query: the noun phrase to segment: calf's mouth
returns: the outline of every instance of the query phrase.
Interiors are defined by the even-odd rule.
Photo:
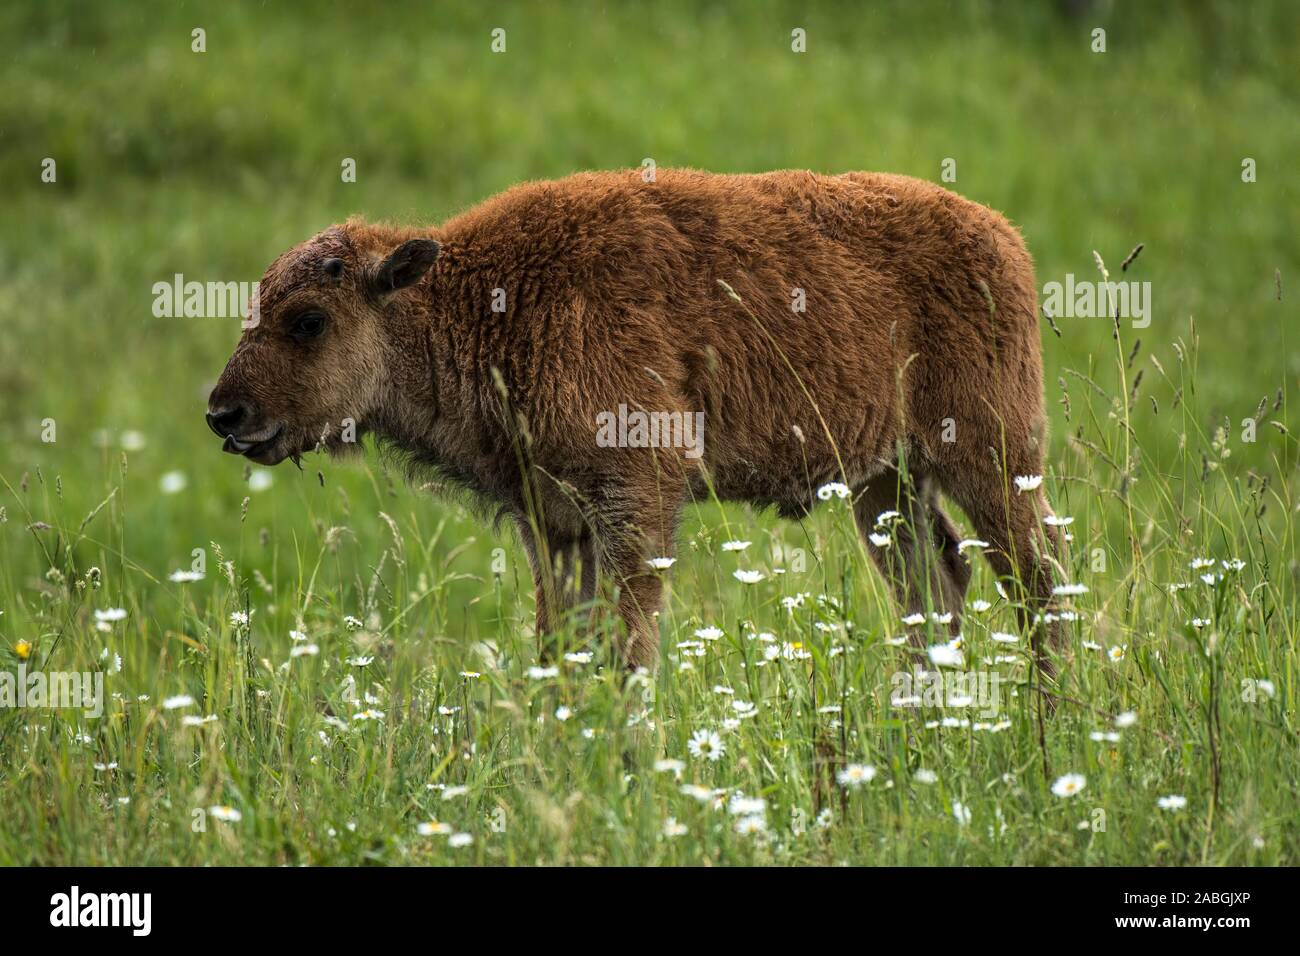
[[[216,426],[211,426],[213,431],[223,439],[222,451],[240,455],[262,463],[275,463],[279,458],[269,462],[263,460],[272,454],[284,431],[284,423],[279,423],[254,432],[238,436],[234,434],[223,434]]]

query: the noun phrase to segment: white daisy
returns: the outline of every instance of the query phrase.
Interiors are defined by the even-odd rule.
[[[962,667],[964,663],[964,658],[962,652],[949,644],[936,644],[927,648],[927,653],[931,662],[936,666]]]
[[[837,772],[837,780],[840,785],[850,789],[856,789],[869,782],[875,777],[877,772],[874,766],[862,764],[849,764]]]
[[[1022,493],[1038,489],[1043,483],[1043,475],[1024,475],[1022,476],[1015,476],[1014,482],[1019,493]]]
[[[1052,785],[1052,793],[1063,798],[1075,795],[1084,789],[1086,785],[1086,779],[1082,774],[1073,773],[1060,776]]]
[[[714,762],[718,761],[723,755],[725,747],[719,735],[714,731],[700,729],[695,732],[688,742],[688,750],[693,757],[704,758]]]
[[[679,780],[685,768],[685,763],[679,759],[667,758],[663,758],[655,761],[654,770],[661,773],[670,772]]]
[[[799,660],[806,660],[811,659],[811,653],[804,648],[802,642],[782,642],[780,649],[780,654],[783,659],[788,661]]]
[[[1169,811],[1177,811],[1182,809],[1187,805],[1187,800],[1185,796],[1172,794],[1158,798],[1157,802],[1157,806],[1161,809]]]
[[[1248,683],[1266,696],[1271,699],[1275,698],[1276,692],[1275,685],[1271,680],[1263,679],[1245,679],[1244,683]]]
[[[750,546],[751,542],[747,540],[732,540],[722,543],[721,550],[725,552],[739,552],[744,550]]]
[[[130,451],[137,451],[143,449],[146,444],[146,438],[144,434],[137,430],[126,430],[121,433],[120,438],[121,447],[125,450]]]
[[[765,576],[762,572],[753,570],[738,569],[733,572],[733,576],[742,583],[751,585],[756,584],[764,580]]]
[[[182,472],[178,471],[170,471],[163,474],[159,480],[159,489],[162,494],[170,495],[179,493],[185,489],[188,483],[186,475]]]
[[[1086,585],[1079,583],[1066,584],[1058,585],[1053,588],[1053,594],[1059,596],[1076,596],[1088,593],[1088,589]]]
[[[738,793],[733,795],[728,805],[728,812],[734,816],[743,816],[760,815],[766,812],[766,800],[759,798],[748,797],[743,794]]]
[[[835,497],[842,499],[847,498],[851,495],[851,491],[845,484],[837,482],[833,482],[822,486],[817,490],[817,495],[819,499],[825,501]]]

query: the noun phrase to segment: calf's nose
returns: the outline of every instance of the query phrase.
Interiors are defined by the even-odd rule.
[[[236,428],[248,418],[248,407],[242,403],[238,403],[209,411],[205,414],[206,420],[211,430],[220,437],[226,437],[233,434]]]

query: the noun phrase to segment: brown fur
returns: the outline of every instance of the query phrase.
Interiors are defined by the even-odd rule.
[[[339,452],[344,418],[455,480],[514,518],[534,567],[539,631],[548,630],[565,607],[594,596],[597,566],[616,584],[630,665],[654,664],[662,582],[646,558],[671,555],[683,505],[709,493],[801,516],[828,481],[849,484],[864,535],[884,509],[905,512],[895,548],[869,550],[892,580],[904,609],[938,608],[959,615],[970,571],[937,493],[948,493],[968,513],[996,571],[1022,582],[1031,608],[1050,607],[1053,530],[1040,524],[1049,509],[1041,492],[1018,494],[1010,476],[1041,474],[1045,423],[1034,273],[1020,235],[1000,214],[926,182],[888,174],[783,172],[748,176],[662,170],[648,183],[638,171],[587,174],[517,186],[431,230],[400,229],[354,221],[327,230],[276,259],[261,284],[261,323],[245,333],[211,397],[213,410],[244,404],[238,426],[213,425],[220,434],[261,437],[280,424],[279,436],[254,448],[226,440],[260,462],[274,463],[318,446]],[[682,449],[598,447],[596,417],[620,406],[654,412],[706,412],[703,458],[691,460]],[[326,331],[306,342],[289,335],[292,321],[308,306],[328,315]],[[791,309],[795,288],[806,291],[806,312]],[[493,289],[505,290],[505,312],[492,311]],[[941,440],[950,418],[957,440]]]

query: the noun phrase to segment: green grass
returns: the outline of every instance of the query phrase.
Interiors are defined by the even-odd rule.
[[[517,863],[1294,864],[1297,859],[1297,424],[1289,396],[1300,370],[1295,334],[1297,101],[1292,72],[1300,19],[1290,4],[1105,5],[1075,20],[1049,6],[1008,12],[993,4],[571,6],[400,5],[382,18],[342,4],[106,5],[10,3],[0,17],[0,175],[5,185],[0,255],[0,656],[12,672],[22,644],[46,670],[103,670],[111,701],[99,721],[65,710],[0,710],[0,863]],[[1073,516],[1069,575],[1090,590],[1074,599],[1056,714],[1040,724],[1024,663],[982,665],[984,657],[1026,655],[988,637],[1016,626],[983,564],[969,594],[994,605],[965,626],[967,662],[1007,678],[998,731],[924,724],[972,713],[891,707],[892,676],[911,667],[882,580],[864,563],[846,507],[835,501],[801,526],[741,508],[700,507],[687,514],[661,628],[666,656],[653,686],[624,689],[600,634],[556,678],[533,678],[532,587],[517,544],[384,466],[309,459],[258,491],[202,425],[203,402],[238,333],[233,321],[152,318],[152,283],[171,277],[252,281],[281,249],[352,213],[432,223],[522,179],[642,162],[725,171],[880,169],[938,180],[943,159],[957,159],[957,191],[1006,212],[1023,229],[1043,282],[1096,277],[1095,249],[1112,271],[1137,242],[1146,246],[1124,277],[1152,282],[1154,321],[1142,331],[1096,319],[1061,320],[1043,339],[1053,431],[1046,484],[1058,513]],[[765,836],[738,834],[733,815],[680,791],[688,783],[764,799]],[[686,741],[700,729],[719,730],[726,752],[716,763],[689,755]],[[1212,587],[1188,567],[1198,556],[1245,563]],[[875,766],[871,783],[848,790],[833,775],[849,762]],[[676,650],[705,625],[725,632],[700,658]],[[463,848],[416,828],[434,819],[475,838]],[[1126,710],[1138,715],[1116,742],[1090,738]],[[1058,798],[1049,787],[1066,772],[1088,778],[1081,794]],[[171,582],[198,548],[207,564],[203,581]],[[764,663],[761,632],[802,652]],[[240,810],[238,823],[195,813],[217,804]],[[289,658],[297,628],[320,653]],[[732,578],[737,566],[770,573],[754,587]],[[93,612],[111,607],[127,616],[99,631]],[[808,53],[790,53],[792,27],[808,30]],[[161,476],[184,472],[185,490],[162,494]],[[1089,51],[1092,27],[1107,28],[1107,53]],[[489,52],[492,28],[507,29],[507,53]],[[206,29],[208,53],[189,52],[193,27]],[[339,181],[344,156],[358,160],[357,183]],[[57,183],[40,182],[42,158],[58,160]],[[658,759],[683,760],[682,779],[653,767]],[[1258,182],[1241,182],[1242,158],[1257,160]],[[1180,812],[1156,808],[1169,793],[1188,798]],[[729,731],[735,699],[756,706]],[[1244,442],[1242,420],[1259,415],[1256,441]],[[196,705],[167,711],[163,699],[183,693]],[[811,594],[792,614],[781,598]],[[671,816],[687,833],[661,836]],[[186,728],[184,714],[218,719]]]

